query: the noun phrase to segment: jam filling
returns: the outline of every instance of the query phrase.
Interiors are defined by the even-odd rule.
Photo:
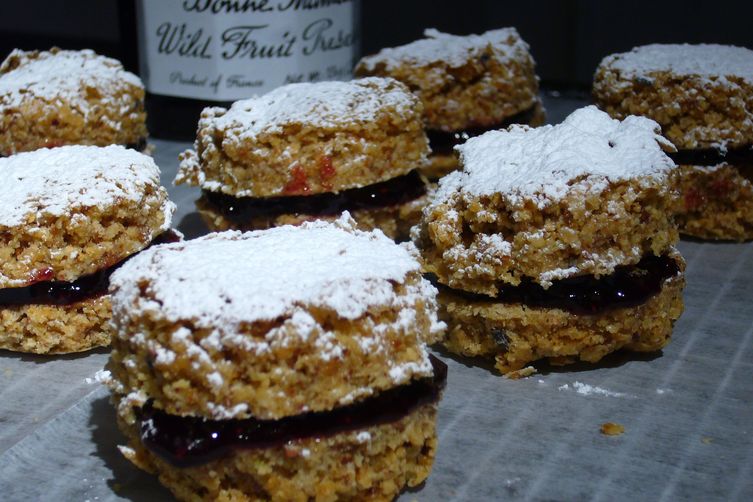
[[[133,143],[129,143],[124,145],[125,148],[136,150],[142,152],[146,149],[147,145],[147,137],[141,137],[137,142]],[[60,140],[46,140],[44,147],[47,148],[53,148],[77,143],[65,143]],[[0,157],[8,157],[14,154],[10,151],[0,152]]]
[[[142,137],[135,143],[130,143],[125,145],[126,148],[136,150],[140,152],[142,152],[146,149],[147,145],[147,139],[146,137]]]
[[[336,215],[346,210],[373,209],[402,204],[415,199],[425,194],[426,190],[424,182],[415,170],[408,174],[379,183],[360,188],[349,189],[338,193],[324,193],[312,195],[278,196],[266,198],[240,197],[204,190],[203,197],[209,206],[235,224],[243,224],[256,217],[272,217],[284,214],[303,214],[315,216]]]
[[[753,146],[745,146],[737,148],[725,150],[715,148],[710,148],[686,150],[679,150],[667,155],[677,164],[684,165],[713,166],[725,162],[732,164],[748,164],[753,163]]]
[[[315,437],[325,437],[398,421],[422,405],[438,401],[446,382],[447,364],[429,355],[435,376],[414,381],[408,384],[384,391],[377,395],[356,403],[326,412],[312,412],[275,420],[240,419],[218,420],[207,420],[203,418],[171,415],[154,408],[151,401],[136,411],[140,424],[141,441],[149,450],[177,467],[189,467],[203,464],[222,457],[238,449],[256,449],[280,447],[290,441]]]
[[[513,124],[529,124],[534,117],[538,105],[535,104],[529,108],[507,118],[500,122],[487,126],[471,127],[456,131],[449,132],[440,130],[431,129],[427,131],[430,146],[433,152],[438,154],[447,155],[452,153],[454,146],[462,144],[467,140],[472,137],[480,135],[488,131],[505,128]]]
[[[33,304],[52,305],[64,306],[91,299],[105,294],[108,288],[110,275],[131,257],[130,256],[111,266],[88,275],[83,276],[72,282],[45,280],[45,276],[54,274],[51,269],[46,269],[40,274],[35,275],[41,280],[25,287],[0,289],[0,306],[17,306]],[[178,241],[179,237],[172,231],[168,230],[155,238],[149,246],[165,243]]]
[[[547,289],[525,277],[518,286],[505,285],[499,286],[499,292],[494,301],[505,303],[522,303],[528,306],[544,308],[557,308],[579,315],[596,315],[607,311],[641,305],[660,291],[663,284],[666,280],[679,274],[680,268],[677,262],[669,256],[645,256],[635,265],[616,267],[614,273],[598,278],[592,275],[579,276],[553,281],[551,286]],[[492,301],[488,296],[460,291],[451,290],[473,301]]]

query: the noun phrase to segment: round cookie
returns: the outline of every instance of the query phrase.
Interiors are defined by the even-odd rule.
[[[260,97],[235,102],[230,108],[206,108],[199,122],[195,149],[182,153],[180,168],[175,181],[202,187],[208,200],[201,207],[214,229],[234,228],[241,229],[264,228],[280,222],[338,216],[344,210],[353,210],[353,215],[368,230],[366,210],[378,212],[389,207],[394,215],[425,193],[424,181],[412,171],[424,165],[429,151],[421,120],[421,105],[403,84],[391,79],[369,78],[346,82],[327,82],[286,85]],[[234,205],[253,206],[253,211],[241,220],[227,217]],[[359,189],[367,189],[381,183],[380,196],[370,197]],[[358,201],[368,199],[368,204],[361,207]],[[370,216],[375,222],[384,218]]]
[[[463,169],[440,180],[436,195],[425,209],[417,237],[426,269],[450,287],[495,296],[501,284],[517,285],[524,276],[546,287],[554,280],[583,274],[608,275],[618,265],[635,264],[646,254],[659,254],[677,241],[677,230],[672,217],[676,194],[668,179],[675,166],[662,150],[673,148],[658,132],[658,126],[650,120],[632,116],[620,123],[592,106],[575,111],[560,125],[535,128],[512,126],[506,130],[489,132],[458,147]]]
[[[422,221],[413,236],[422,253],[425,268],[443,287],[444,315],[450,327],[444,344],[451,350],[468,355],[496,355],[500,371],[511,371],[540,358],[577,358],[592,361],[622,346],[635,345],[630,318],[636,312],[659,313],[646,302],[659,294],[661,306],[671,306],[669,319],[682,310],[682,300],[674,285],[682,283],[683,261],[672,247],[679,237],[672,216],[677,196],[670,179],[676,167],[662,149],[673,148],[660,134],[656,122],[633,116],[620,122],[591,106],[573,112],[561,125],[536,128],[516,126],[469,139],[459,150],[462,169],[440,180],[438,191],[423,213]],[[644,320],[643,326],[657,329],[635,336],[667,341],[672,324],[654,319]],[[654,277],[651,288],[637,287],[642,276]],[[645,262],[653,257],[660,261],[646,273]],[[509,349],[494,341],[503,334]]]
[[[140,149],[144,149],[147,135],[144,106],[144,86],[137,76],[124,70],[118,61],[98,55],[90,50],[70,51],[54,48],[49,51],[29,51],[13,50],[0,67],[0,156],[47,147],[75,144],[104,146],[118,144]]]
[[[106,293],[108,273],[125,259],[149,245],[155,238],[169,229],[174,206],[159,183],[159,170],[150,157],[122,147],[66,146],[53,149],[41,149],[0,159],[0,170],[7,176],[0,188],[1,211],[0,268],[0,348],[34,353],[56,353],[75,352],[110,343],[110,303]]]
[[[457,36],[429,29],[424,32],[425,38],[399,47],[382,49],[379,53],[362,58],[355,68],[355,75],[392,77],[406,84],[422,102],[424,109],[424,121],[432,149],[431,164],[424,171],[429,177],[436,178],[456,168],[458,161],[451,148],[470,137],[515,123],[538,125],[544,124],[544,113],[538,94],[538,79],[534,70],[535,64],[528,47],[514,28],[502,28],[477,35]]]
[[[753,164],[749,161],[743,161],[733,164],[725,162],[713,165],[679,165],[676,182],[682,195],[679,202],[676,214],[676,220],[680,229],[683,234],[703,239],[743,241],[753,239]]]
[[[355,230],[353,221],[345,216],[334,223],[312,222],[247,233],[224,232],[181,243],[152,247],[117,270],[112,279],[113,319],[117,333],[108,367],[121,427],[130,439],[127,456],[140,466],[154,471],[179,498],[231,496],[247,499],[334,498],[392,499],[403,486],[418,484],[428,475],[436,442],[434,424],[438,395],[428,400],[392,397],[435,380],[436,371],[424,345],[437,340],[445,326],[437,320],[436,290],[422,277],[420,267],[409,247],[399,247],[379,232],[367,233]],[[195,452],[166,451],[164,444],[203,444],[181,434],[166,442],[159,430],[182,430],[193,435],[197,429],[185,421],[198,420],[210,430],[237,431],[239,441],[260,441],[242,449],[234,442],[225,449]],[[382,410],[382,402],[404,404],[401,412],[373,422],[359,420],[357,416],[372,416],[362,408]],[[268,425],[276,433],[292,429],[293,435],[273,440],[262,433]]]
[[[648,117],[659,123],[665,136],[680,150],[720,148],[729,150],[753,145],[753,51],[745,48],[712,44],[653,44],[634,48],[629,52],[610,55],[602,60],[594,75],[593,96],[598,106],[616,118],[637,115]]]
[[[652,118],[662,126],[664,134],[679,149],[672,157],[681,166],[676,179],[683,197],[677,208],[677,220],[682,234],[707,239],[744,240],[753,238],[753,193],[749,178],[750,166],[753,160],[753,51],[740,47],[717,45],[667,45],[655,44],[635,48],[630,52],[608,56],[601,63],[594,78],[594,96],[598,105],[615,117],[637,114]]]

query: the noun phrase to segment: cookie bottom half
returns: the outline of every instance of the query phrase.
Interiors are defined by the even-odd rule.
[[[37,304],[0,306],[0,349],[37,354],[60,354],[80,352],[97,347],[109,345],[113,331],[110,325],[111,311],[110,296],[105,294],[68,305],[53,305]]]
[[[254,449],[239,449],[222,458],[192,467],[176,467],[144,446],[141,441],[137,424],[128,425],[121,417],[118,424],[129,440],[129,446],[120,448],[124,455],[139,468],[158,475],[159,479],[178,499],[189,501],[212,500],[239,501],[300,501],[313,500],[322,501],[349,500],[390,501],[404,488],[415,486],[424,481],[430,473],[437,445],[436,428],[436,403],[431,403],[420,406],[398,421],[325,437],[317,437],[288,441],[283,446]]]
[[[502,303],[493,299],[473,301],[466,296],[445,287],[440,289],[441,316],[448,325],[447,335],[442,343],[448,351],[465,356],[494,358],[496,368],[502,373],[516,371],[536,361],[547,360],[550,364],[561,365],[582,361],[593,363],[618,350],[625,349],[640,352],[658,351],[670,341],[673,324],[683,312],[682,291],[684,287],[684,276],[682,272],[664,282],[659,292],[639,306],[614,309],[593,315],[576,314],[557,308],[530,307],[522,303]]]
[[[753,163],[742,165],[721,164],[714,166],[681,165],[678,170],[678,183],[681,194],[681,198],[676,217],[680,232],[685,235],[702,239],[742,241],[753,239],[753,172]]]

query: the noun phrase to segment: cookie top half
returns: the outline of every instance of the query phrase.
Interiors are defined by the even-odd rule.
[[[357,75],[373,75],[393,77],[407,84],[420,98],[424,106],[427,129],[451,131],[474,127],[489,126],[534,106],[538,92],[538,80],[534,71],[535,64],[528,47],[514,28],[502,28],[475,35],[460,36],[442,33],[435,29],[429,29],[424,32],[424,38],[402,46],[383,49],[376,54],[362,58],[355,70]]]
[[[148,245],[154,237],[170,227],[174,204],[168,200],[166,190],[160,186],[160,171],[151,157],[119,146],[98,147],[92,146],[66,146],[23,153],[0,159],[0,172],[4,176],[0,188],[0,287],[23,287],[42,280],[69,281],[111,266]]]
[[[646,116],[658,122],[662,127],[664,133],[678,149],[733,148],[753,145],[753,51],[740,47],[711,44],[653,44],[634,48],[629,52],[610,55],[603,59],[595,72],[593,93],[597,104],[612,115],[621,118],[631,114]]]
[[[583,274],[610,274],[617,265],[637,263],[645,253],[662,254],[677,238],[670,210],[674,194],[668,177],[675,165],[663,150],[672,150],[672,145],[661,136],[658,125],[649,119],[632,116],[620,122],[592,106],[576,110],[560,125],[535,128],[516,126],[474,137],[458,148],[462,170],[441,178],[436,196],[425,210],[417,238],[429,270],[448,286],[495,296],[500,283],[518,284],[524,276],[547,287],[552,280]]]
[[[444,327],[436,317],[435,289],[422,277],[418,261],[407,246],[398,246],[380,232],[358,232],[347,214],[335,223],[315,222],[247,233],[225,232],[181,243],[152,247],[129,261],[112,275],[113,318],[118,332],[111,370],[122,386],[120,394],[148,397],[168,413],[216,418],[247,417],[274,419],[310,411],[330,410],[433,373],[424,344],[435,341]]]
[[[429,150],[421,120],[422,106],[403,84],[392,79],[367,78],[348,82],[327,82],[292,84],[280,87],[262,96],[236,102],[229,108],[206,108],[202,114],[198,128],[195,150],[184,153],[176,182],[193,184],[207,190],[243,197],[265,197],[287,195],[309,195],[365,186],[403,175],[424,164]]]
[[[31,51],[13,50],[0,67],[0,153],[7,155],[18,152],[69,144],[86,144],[104,146],[111,144],[137,144],[146,137],[143,84],[137,76],[124,70],[120,62],[97,54],[90,50],[71,51],[54,48],[49,51]]]

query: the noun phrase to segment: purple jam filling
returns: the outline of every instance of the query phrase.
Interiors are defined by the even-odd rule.
[[[636,265],[616,267],[614,273],[597,279],[592,275],[579,276],[554,281],[547,290],[529,278],[524,278],[518,286],[503,284],[499,286],[499,293],[495,298],[456,290],[451,290],[473,301],[483,301],[509,303],[521,303],[532,307],[561,309],[579,315],[596,315],[611,310],[641,305],[658,293],[666,280],[679,274],[680,268],[677,262],[669,256],[650,256],[643,257]]]
[[[681,165],[714,166],[724,162],[734,165],[741,164],[749,164],[753,163],[753,146],[742,147],[725,150],[717,148],[690,149],[669,153],[667,154],[676,164]]]
[[[48,280],[40,281],[25,287],[0,289],[0,306],[17,306],[33,304],[52,305],[64,306],[91,299],[106,293],[108,288],[110,275],[126,261],[129,257],[111,266],[88,275],[83,276],[72,282]],[[155,238],[149,246],[180,240],[177,235],[171,231],[167,231]]]
[[[227,455],[238,449],[255,449],[280,447],[293,440],[316,437],[325,437],[398,421],[422,405],[437,402],[446,383],[447,367],[445,363],[430,355],[435,376],[422,379],[385,391],[359,402],[325,412],[312,412],[275,420],[240,419],[212,420],[196,417],[171,415],[153,407],[151,401],[135,411],[140,421],[141,442],[150,450],[176,467],[187,467],[200,465]]]
[[[472,137],[480,135],[491,130],[503,129],[513,124],[529,124],[533,119],[538,105],[536,104],[531,107],[505,119],[500,122],[486,126],[469,127],[459,130],[451,132],[433,129],[426,130],[432,152],[444,155],[452,154],[454,146],[462,144],[467,140]]]
[[[349,189],[338,193],[323,193],[311,195],[298,195],[263,198],[245,197],[237,197],[217,192],[203,191],[204,199],[212,208],[237,225],[243,225],[253,218],[265,216],[272,217],[283,214],[300,214],[316,216],[337,215],[346,210],[373,209],[399,205],[416,199],[426,193],[425,184],[417,172],[413,171],[405,175],[383,182],[360,188]]]

